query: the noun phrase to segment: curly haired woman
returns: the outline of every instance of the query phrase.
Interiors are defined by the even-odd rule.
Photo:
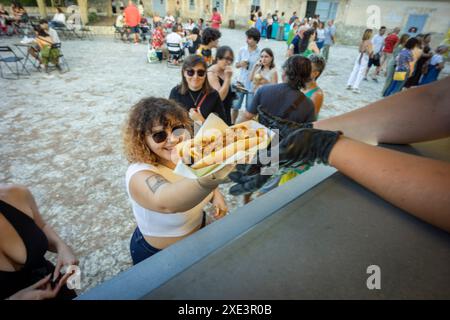
[[[226,177],[233,167],[228,166],[212,175],[195,180],[181,177],[173,172],[178,160],[175,146],[191,135],[192,123],[186,110],[173,101],[161,98],[150,97],[141,100],[131,108],[123,133],[125,156],[130,164],[126,174],[126,185],[127,191],[137,223],[137,227],[131,239],[130,250],[134,265],[163,249],[195,232],[205,225],[205,214],[203,210],[210,200],[216,207],[216,213],[215,218],[220,218],[228,211],[223,197],[217,189],[218,185],[224,182]]]

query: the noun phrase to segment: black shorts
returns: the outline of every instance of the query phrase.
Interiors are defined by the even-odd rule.
[[[139,33],[139,27],[137,26],[133,27],[129,27],[130,33]]]
[[[373,65],[377,67],[381,66],[380,65],[380,56],[381,55],[377,54],[375,55],[371,58],[369,60],[368,64],[368,68],[369,68]]]

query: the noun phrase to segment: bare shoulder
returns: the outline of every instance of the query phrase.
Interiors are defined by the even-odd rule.
[[[26,186],[17,184],[0,184],[0,199],[15,207],[23,212],[33,218],[31,207],[31,203],[32,195],[28,188]]]

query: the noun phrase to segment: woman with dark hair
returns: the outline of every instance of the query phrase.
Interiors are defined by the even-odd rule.
[[[324,44],[325,40],[325,25],[323,21],[321,21],[318,23],[318,27],[316,30],[317,33],[316,42],[318,49],[321,50]]]
[[[181,72],[182,80],[181,84],[174,87],[171,91],[169,98],[177,102],[188,111],[193,119],[200,121],[207,118],[210,113],[215,113],[226,122],[226,118],[224,108],[218,92],[210,87],[209,83],[207,80],[207,65],[202,57],[196,55],[192,55],[187,57],[183,63]]]
[[[204,58],[204,59],[209,67],[210,66],[214,60],[214,58],[212,54],[212,49],[218,47],[219,40],[221,36],[221,34],[219,30],[212,28],[207,28],[202,31],[201,41],[202,43],[197,50],[196,54]]]
[[[253,83],[253,92],[256,92],[257,89],[262,86],[270,83],[274,84],[278,83],[278,74],[274,62],[274,56],[273,51],[269,48],[265,48],[261,50],[259,62],[255,64],[250,75],[250,79]]]
[[[194,27],[191,32],[187,37],[187,39],[191,42],[189,46],[188,47],[189,54],[195,54],[199,47],[201,43],[201,39],[200,32],[199,28],[195,27]]]
[[[223,103],[225,114],[225,121],[228,125],[232,125],[231,116],[231,110],[233,101],[235,97],[235,93],[231,89],[231,81],[233,73],[232,64],[234,60],[234,54],[232,50],[229,46],[223,46],[218,48],[216,55],[216,58],[213,65],[209,67],[207,75],[209,83],[213,89],[217,90]]]
[[[57,11],[51,21],[49,21],[49,25],[51,28],[64,27],[66,22],[66,18],[64,14],[64,13],[60,7],[57,7]]]
[[[420,57],[417,61],[415,65],[415,69],[413,74],[406,82],[404,86],[405,88],[409,88],[413,86],[417,86],[422,75],[428,72],[427,71],[429,61],[433,55],[430,45],[431,41],[431,34],[427,33],[429,34],[421,35],[422,43],[422,53]]]
[[[414,65],[421,53],[420,47],[421,43],[419,39],[415,38],[410,38],[406,43],[404,47],[400,52],[396,59],[396,66],[394,75],[393,80],[390,85],[385,91],[383,96],[389,96],[401,91],[408,78],[412,74],[414,69]]]
[[[35,50],[37,53],[37,58],[42,65],[43,63],[45,72],[49,71],[48,70],[48,64],[51,63],[55,65],[58,70],[62,70],[59,64],[59,59],[60,51],[56,48],[51,48],[54,43],[50,35],[40,26],[36,30],[36,36],[32,43],[36,45]],[[47,20],[41,20],[39,25],[45,24]]]
[[[130,251],[134,265],[195,232],[205,226],[205,214],[203,210],[208,202],[212,202],[216,208],[215,219],[223,217],[227,211],[225,200],[218,190],[218,185],[224,182],[226,177],[234,166],[228,166],[212,175],[198,179],[190,179],[177,175],[174,170],[179,159],[176,145],[189,138],[192,133],[192,123],[187,112],[174,101],[161,98],[150,97],[141,100],[131,108],[123,132],[124,151],[129,164],[126,174],[126,188],[137,224],[130,243]]]
[[[308,57],[313,54],[319,54],[321,50],[317,47],[316,40],[316,30],[313,28],[309,29],[303,33],[303,37],[300,42],[299,47],[299,54],[303,55],[304,57]]]

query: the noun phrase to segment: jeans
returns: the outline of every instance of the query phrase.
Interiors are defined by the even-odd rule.
[[[137,226],[131,238],[130,245],[130,253],[132,258],[133,266],[144,260],[152,256],[162,250],[155,248],[148,243],[145,239],[138,227]],[[201,228],[205,227],[206,219],[206,215],[204,212],[203,216]]]
[[[406,82],[406,80],[401,81],[393,80],[390,85],[384,93],[384,95],[382,96],[386,97],[392,95],[401,91],[403,87]]]

